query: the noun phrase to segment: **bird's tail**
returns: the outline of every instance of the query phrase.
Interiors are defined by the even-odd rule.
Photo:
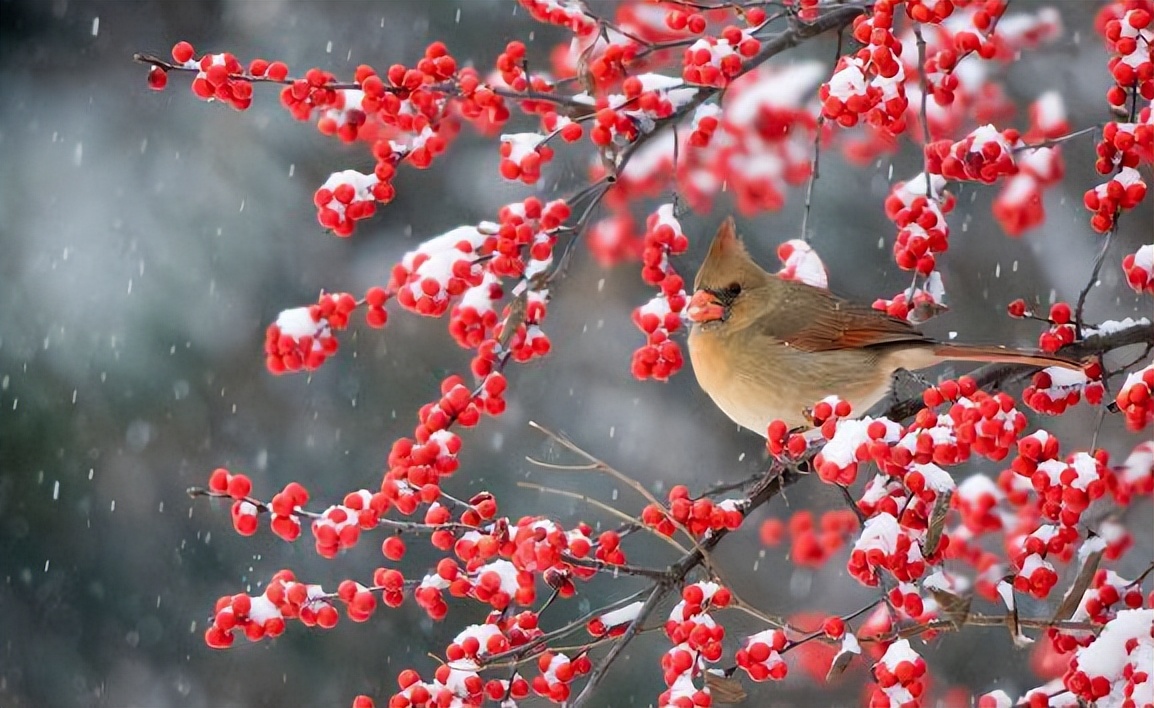
[[[1056,366],[1073,370],[1082,370],[1082,364],[1074,360],[1038,351],[1015,349],[991,345],[978,345],[938,343],[933,351],[936,356],[946,359],[953,360],[1023,364],[1040,367]]]

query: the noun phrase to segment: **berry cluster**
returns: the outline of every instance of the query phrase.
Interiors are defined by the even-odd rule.
[[[557,25],[568,29],[578,36],[588,35],[596,29],[595,19],[584,12],[580,3],[567,1],[559,2],[555,0],[519,0],[520,4],[527,9],[532,17],[540,22]]]
[[[450,300],[463,294],[467,289],[481,284],[485,269],[477,262],[487,251],[496,225],[489,222],[483,222],[478,227],[462,226],[425,241],[416,249],[407,253],[393,268],[387,290],[396,293],[397,303],[409,311],[438,318],[449,310]]]
[[[330,598],[320,586],[298,582],[290,569],[276,572],[262,595],[252,596],[241,594],[221,597],[216,604],[212,623],[205,633],[205,642],[212,648],[226,648],[232,645],[237,633],[242,633],[251,641],[258,641],[266,637],[273,638],[283,633],[286,619],[297,619],[307,626],[317,626],[327,629],[334,627],[340,617]]]
[[[315,541],[315,547],[319,556],[326,558],[335,558],[341,551],[354,547],[359,540],[361,530],[374,528],[377,523],[376,515],[371,510],[371,495],[364,489],[359,493],[350,493],[356,495],[361,503],[359,508],[342,505],[331,506],[314,519],[311,526]],[[399,557],[403,552],[403,543],[399,552],[391,552]],[[387,543],[399,541],[398,537],[392,537]]]
[[[532,686],[535,693],[557,703],[565,703],[571,692],[570,685],[573,680],[589,672],[592,666],[588,656],[583,654],[573,659],[560,652],[547,651],[538,658],[537,665],[540,675],[533,678]]]
[[[835,67],[834,73],[828,82],[822,84],[819,94],[822,104],[822,114],[845,128],[855,126],[862,119],[892,135],[899,135],[906,130],[906,112],[909,105],[905,89],[906,75],[900,59],[903,52],[902,44],[893,33],[893,3],[886,1],[874,3],[872,14],[854,19],[853,37],[866,46],[853,55],[842,56]]]
[[[991,184],[1004,177],[1017,173],[1013,149],[1021,143],[1019,132],[1013,129],[997,130],[992,124],[977,128],[960,141],[954,142],[947,140],[936,141],[925,146],[926,169],[932,174],[940,175],[950,180],[975,181]]]
[[[542,142],[546,137],[536,133],[502,134],[500,150],[501,162],[498,170],[506,180],[520,180],[526,184],[535,184],[540,177],[542,166],[552,160],[554,150]]]
[[[1150,24],[1154,15],[1154,5],[1148,0],[1115,0],[1101,9],[1096,25],[1105,39],[1107,50],[1114,54],[1107,65],[1115,84],[1106,91],[1106,98],[1111,107],[1121,109],[1132,92],[1149,101],[1154,99],[1154,31]]]
[[[192,93],[203,100],[217,100],[228,104],[237,110],[245,110],[251,105],[252,87],[249,81],[237,77],[245,72],[239,60],[229,52],[204,56],[195,60],[195,50],[189,42],[181,41],[174,45],[171,52],[174,62],[181,67],[196,70],[196,75],[191,85]],[[257,76],[267,75],[275,80],[282,79],[287,75],[287,68],[283,63],[277,62],[270,66],[267,61],[253,60],[250,73]],[[149,75],[149,85],[156,90],[162,90],[167,84],[167,72],[159,67],[153,67]]]
[[[1151,677],[1151,660],[1154,656],[1154,608],[1121,610],[1115,618],[1106,624],[1101,633],[1088,645],[1077,650],[1063,678],[1064,687],[1082,701],[1090,704],[1123,706],[1149,704],[1149,698],[1154,690],[1154,681]]]
[[[945,191],[945,179],[937,175],[920,174],[906,181],[897,183],[885,201],[886,216],[896,224],[899,230],[894,246],[895,261],[903,270],[912,270],[927,276],[935,270],[936,254],[943,253],[948,249],[949,227],[944,216],[953,210],[956,200],[950,193]]]
[[[1074,342],[1077,337],[1077,329],[1073,319],[1073,310],[1068,303],[1061,301],[1052,304],[1047,318],[1051,326],[1039,335],[1039,348],[1043,351],[1051,353],[1057,352],[1061,348]],[[1013,316],[1021,317],[1025,315],[1025,303],[1021,301],[1015,301],[1009,305],[1009,313]]]
[[[1148,105],[1139,113],[1137,122],[1131,123],[1110,122],[1103,128],[1102,137],[1096,148],[1098,157],[1095,166],[1099,174],[1107,174],[1120,167],[1138,168],[1141,163],[1154,161],[1154,121],[1151,117],[1152,109]]]
[[[1132,430],[1139,431],[1150,425],[1154,418],[1154,403],[1152,397],[1154,390],[1154,365],[1150,365],[1142,369],[1129,374],[1115,398],[1115,402],[1125,417],[1127,427]]]
[[[736,664],[753,680],[760,682],[769,679],[777,681],[784,680],[788,672],[788,666],[781,655],[789,643],[784,631],[776,629],[768,629],[747,637],[735,655]]]
[[[911,647],[908,640],[902,639],[889,645],[884,655],[872,668],[876,684],[870,699],[870,708],[897,708],[910,705],[918,705],[925,688],[926,663]]]
[[[278,374],[303,370],[315,370],[337,351],[339,344],[333,332],[347,328],[349,314],[358,307],[356,300],[347,293],[321,295],[317,304],[282,311],[275,322],[267,328],[265,342],[266,366],[271,373]]]
[[[1035,374],[1030,385],[1023,391],[1022,400],[1033,410],[1049,415],[1061,415],[1069,407],[1077,404],[1084,396],[1088,403],[1097,405],[1101,403],[1105,391],[1101,378],[1101,366],[1096,361],[1081,371],[1076,371],[1054,367],[1047,368]]]
[[[633,353],[632,372],[639,379],[653,378],[663,382],[682,368],[683,357],[680,347],[669,336],[681,328],[681,315],[687,303],[684,281],[669,261],[669,256],[684,253],[689,244],[675,215],[673,204],[664,204],[648,217],[644,243],[642,276],[646,283],[658,287],[661,292],[647,303],[635,309],[632,316],[635,324],[646,336],[647,342]]]
[[[759,530],[761,540],[764,545],[773,546],[781,542],[787,530],[790,537],[789,558],[799,566],[820,567],[842,548],[860,527],[857,517],[850,509],[824,511],[815,525],[814,514],[808,510],[802,510],[791,515],[787,525],[777,518],[765,519]]]
[[[1141,246],[1135,253],[1126,255],[1122,262],[1122,268],[1129,286],[1139,293],[1154,294],[1154,245],[1148,245]]]
[[[1083,203],[1088,210],[1094,213],[1090,222],[1092,228],[1099,233],[1105,233],[1113,228],[1119,215],[1124,211],[1133,209],[1146,197],[1147,185],[1138,171],[1130,167],[1122,167],[1109,180],[1090,189],[1084,194]]]
[[[761,48],[760,42],[753,34],[753,30],[730,25],[724,28],[718,37],[706,36],[699,39],[687,48],[684,54],[682,76],[687,83],[706,86],[725,87],[737,76],[742,73],[744,60],[755,56]]]
[[[1064,165],[1059,148],[1043,147],[1024,151],[1018,158],[1016,174],[1007,180],[992,204],[992,213],[1008,236],[1018,236],[1043,222],[1045,218],[1043,191],[1058,184],[1064,175]]]
[[[805,241],[798,239],[792,239],[781,244],[777,247],[776,254],[783,265],[776,275],[780,278],[788,280],[796,280],[820,288],[828,288],[828,276],[823,262],[815,250]]]
[[[683,587],[681,601],[672,609],[664,627],[665,634],[674,645],[662,656],[661,666],[665,683],[668,689],[659,696],[659,705],[674,708],[693,708],[712,704],[708,688],[698,688],[694,683],[694,679],[701,677],[705,670],[705,664],[719,661],[722,655],[722,643],[725,634],[724,627],[716,622],[710,614],[711,610],[728,607],[732,599],[730,591],[716,583],[702,581]]]
[[[391,184],[379,178],[378,174],[363,174],[354,170],[346,170],[341,172],[333,173],[314,194],[314,203],[318,210],[317,219],[321,226],[329,230],[336,235],[346,237],[352,234],[356,221],[369,218],[375,214],[377,201],[386,202],[392,199],[393,194]]]
[[[683,485],[676,485],[669,491],[669,506],[667,511],[654,503],[646,506],[641,515],[642,522],[666,536],[671,536],[679,525],[695,537],[699,538],[712,531],[718,531],[722,529],[736,530],[744,520],[743,507],[741,500],[729,499],[717,502],[707,496],[693,499],[689,496],[689,489]]]

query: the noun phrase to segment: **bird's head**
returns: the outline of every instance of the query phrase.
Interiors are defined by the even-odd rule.
[[[721,225],[695,278],[693,294],[686,311],[688,318],[698,326],[704,329],[715,328],[725,324],[738,325],[756,310],[757,293],[773,278],[752,260],[736,233],[733,218],[729,217]]]

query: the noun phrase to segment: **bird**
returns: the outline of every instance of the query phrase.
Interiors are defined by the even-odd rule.
[[[997,346],[939,342],[924,334],[911,323],[866,305],[841,298],[825,289],[771,274],[754,262],[739,237],[731,216],[722,223],[694,280],[693,293],[685,309],[691,325],[687,347],[698,384],[733,422],[765,437],[769,423],[780,418],[791,431],[812,428],[809,411],[819,401],[834,394],[850,403],[853,416],[860,416],[888,395],[896,371],[924,369],[948,360],[1010,363],[1081,370],[1081,363],[1041,352]]]

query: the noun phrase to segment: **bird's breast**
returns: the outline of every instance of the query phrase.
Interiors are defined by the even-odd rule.
[[[764,436],[770,421],[780,418],[791,428],[808,426],[806,412],[819,400],[835,394],[850,402],[856,415],[862,415],[888,392],[894,367],[882,365],[877,354],[860,349],[806,352],[769,337],[758,337],[752,341],[742,341],[695,327],[689,338],[689,354],[698,383],[720,409],[737,424]]]
[[[689,340],[690,357],[698,383],[720,409],[737,424],[764,436],[769,422],[775,418],[784,418],[789,424],[795,417],[797,426],[804,422],[800,408],[791,415],[788,409],[788,391],[772,372],[772,367],[763,365],[761,372],[744,365],[740,357],[735,356],[729,350],[734,344],[709,331],[691,333]],[[765,365],[774,358],[770,352]]]

